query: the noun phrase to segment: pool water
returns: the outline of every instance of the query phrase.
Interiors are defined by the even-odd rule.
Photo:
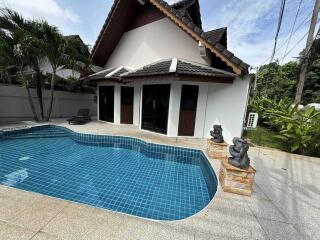
[[[216,191],[217,183],[216,177],[209,163],[201,151],[178,148],[146,143],[140,140],[131,138],[78,134],[60,127],[49,126],[19,131],[5,132],[0,139],[0,184],[90,205],[151,219],[164,220],[174,220],[183,219],[197,213],[207,205],[213,197]]]

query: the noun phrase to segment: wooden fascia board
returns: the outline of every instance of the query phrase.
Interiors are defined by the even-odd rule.
[[[84,83],[89,84],[96,84],[102,82],[106,82],[119,83],[120,81],[119,79],[115,78],[101,78],[97,79],[86,79],[85,78]]]
[[[200,42],[209,49],[217,56],[229,66],[231,67],[236,74],[241,75],[242,75],[242,69],[233,63],[228,59],[218,50],[210,44],[208,43],[200,36],[192,30],[184,23],[178,18],[175,16],[167,9],[160,3],[156,0],[150,0],[150,2],[167,16],[176,24],[182,29],[190,35],[197,41]]]
[[[118,7],[120,0],[116,3],[116,4],[115,8],[114,8],[112,13],[109,19],[108,18],[109,22],[108,20],[107,24],[103,30],[103,31],[94,49],[94,50],[91,55],[90,57],[92,60],[96,52],[99,48],[104,35],[105,35],[106,32],[109,26],[111,20]]]
[[[162,81],[166,80],[175,81],[183,81],[198,82],[217,83],[232,84],[234,80],[234,78],[222,77],[210,77],[206,76],[190,75],[184,75],[172,73],[173,74],[168,74],[152,76],[146,76],[123,78],[122,80],[123,82],[142,81]]]

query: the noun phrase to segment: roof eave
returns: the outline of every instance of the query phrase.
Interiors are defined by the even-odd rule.
[[[162,0],[149,0],[151,4],[152,4],[165,14],[167,16],[176,24],[195,39],[196,40],[200,42],[205,46],[224,62],[233,69],[234,72],[240,76],[242,76],[248,73],[248,67],[244,67],[245,65],[250,66],[248,65],[241,61],[241,63],[244,63],[243,67],[238,66],[220,52],[221,50],[211,44],[205,39],[205,35],[203,31],[199,28],[195,26],[194,25],[194,29],[190,29],[194,24],[190,22],[188,26],[183,20],[178,18],[175,14],[179,15],[180,14],[173,9],[167,3]]]
[[[90,55],[90,59],[93,59],[96,52],[101,41],[102,37],[104,34],[107,28],[109,22],[117,5],[119,2],[119,0],[114,0],[114,2],[105,21],[101,30],[95,43],[93,47]]]
[[[124,81],[136,81],[151,80],[149,81],[156,80],[169,80],[184,81],[205,82],[224,83],[228,84],[233,83],[233,82],[236,77],[234,76],[230,76],[222,75],[218,74],[210,76],[208,75],[185,74],[186,73],[165,73],[161,74],[149,75],[129,76],[123,76],[122,79]]]

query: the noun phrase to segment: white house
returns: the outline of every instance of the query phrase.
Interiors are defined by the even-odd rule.
[[[248,73],[248,65],[227,50],[227,29],[223,28],[205,32],[202,29],[200,11],[198,0],[183,0],[170,6],[162,0],[115,0],[91,54],[94,64],[105,69],[87,77],[85,81],[97,83],[98,101],[98,120],[119,124],[134,124],[142,129],[164,134],[170,137],[187,136],[201,138],[210,136],[210,130],[215,122],[222,125],[224,138],[227,142],[231,142],[232,138],[241,135],[246,110],[251,79]]]

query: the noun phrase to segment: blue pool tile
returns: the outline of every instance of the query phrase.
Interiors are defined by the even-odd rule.
[[[211,166],[202,151],[148,143],[141,140],[128,137],[95,135],[76,133],[66,128],[55,126],[41,126],[28,129],[23,129],[6,132],[2,132],[0,136],[0,183],[5,185],[77,202],[147,218],[162,220],[173,220],[182,219],[192,215],[204,208],[214,196],[217,188],[217,179]]]

